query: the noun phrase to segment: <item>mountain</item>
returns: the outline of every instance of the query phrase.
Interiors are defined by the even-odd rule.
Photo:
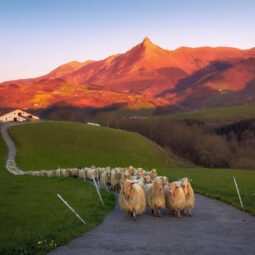
[[[112,55],[104,60],[79,62],[73,61],[60,66],[49,73],[38,78],[17,80],[0,83],[0,108],[28,108],[32,109],[47,108],[54,106],[93,107],[99,108],[117,104],[123,107],[139,108],[144,107],[171,106],[188,110],[193,109],[255,102],[254,90],[255,72],[255,48],[246,50],[224,47],[201,47],[197,48],[181,47],[174,50],[163,49],[146,37],[143,41],[123,54]]]

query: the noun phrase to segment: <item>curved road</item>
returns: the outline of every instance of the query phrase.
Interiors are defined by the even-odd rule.
[[[148,209],[144,215],[140,216],[136,222],[133,221],[119,209],[117,204],[115,208],[104,220],[98,227],[65,245],[49,253],[51,255],[113,255],[117,254],[146,255],[156,254],[161,255],[180,255],[184,254],[209,255],[255,255],[255,217],[219,201],[196,194],[196,207],[193,212],[193,217],[183,217],[179,219],[169,215],[168,211],[164,210],[161,218],[151,216]],[[16,151],[15,146],[6,131],[11,124],[1,126],[1,131],[4,139],[7,143],[9,151],[8,158],[14,160]]]
[[[49,255],[113,255],[117,254],[132,255],[176,255],[188,254],[205,255],[255,255],[255,218],[244,212],[216,200],[205,197],[200,195],[196,195],[196,207],[193,213],[193,217],[183,217],[179,219],[169,215],[165,209],[161,218],[151,216],[149,209],[144,215],[140,216],[135,223],[116,206],[114,210],[104,219],[103,223],[91,231],[63,246],[49,253]]]

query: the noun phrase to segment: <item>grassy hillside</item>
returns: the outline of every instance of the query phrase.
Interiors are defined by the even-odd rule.
[[[187,119],[194,119],[207,121],[212,122],[213,122],[236,121],[251,118],[255,118],[255,105],[243,105],[239,106],[227,107],[219,108],[207,109],[189,112],[171,114],[162,117],[167,118],[180,120]]]
[[[0,220],[1,224],[0,239],[0,254],[8,255],[9,254],[44,254],[48,251],[69,241],[75,237],[93,228],[102,221],[106,214],[113,208],[115,199],[111,193],[103,192],[103,196],[106,206],[102,207],[95,190],[92,186],[81,181],[69,178],[47,178],[27,176],[14,176],[8,173],[5,168],[6,148],[0,136]],[[58,192],[69,202],[86,221],[86,225],[81,224],[56,196]]]
[[[109,128],[90,126],[85,124],[70,122],[45,122],[16,126],[11,128],[10,133],[14,140],[17,146],[17,162],[18,166],[25,170],[46,169],[56,168],[60,166],[70,167],[89,166],[93,165],[100,166],[124,166],[133,165],[138,167],[141,166],[146,168],[159,167],[166,167],[167,155],[160,148],[149,140],[138,134]],[[174,165],[177,163],[174,158],[168,157],[169,164]]]
[[[245,210],[255,216],[255,170],[250,170],[220,169],[193,168],[182,169],[177,168],[175,169],[161,169],[160,174],[168,176],[170,180],[174,180],[185,177],[189,177],[192,181],[192,185],[195,191],[208,196],[214,198],[221,200],[236,207],[241,208],[239,200],[234,184],[233,180],[233,176],[235,176],[237,182],[240,190],[240,193],[242,197]]]

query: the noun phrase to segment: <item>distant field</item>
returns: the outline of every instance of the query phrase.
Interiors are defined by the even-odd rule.
[[[158,167],[166,167],[168,154],[155,144],[146,138],[138,134],[119,130],[101,127],[90,126],[85,124],[70,122],[45,122],[16,126],[11,128],[10,133],[14,140],[17,146],[17,163],[21,168],[25,170],[48,169],[62,167],[62,166],[69,167],[89,166],[93,165],[100,166],[126,166],[133,165],[139,167],[149,168]],[[178,164],[172,155],[172,157],[168,157],[168,161],[171,166]]]
[[[106,206],[103,208],[97,195],[94,187],[81,181],[69,178],[49,178],[26,176],[14,176],[8,173],[5,168],[6,150],[2,137],[0,137],[0,220],[1,224],[0,239],[0,254],[6,255],[11,254],[37,254],[44,254],[56,247],[64,244],[72,239],[93,228],[102,221],[106,214],[111,211],[115,203],[115,197],[110,193],[104,192],[102,193]],[[86,225],[82,225],[78,220],[64,205],[55,195],[59,192],[77,211],[86,221]]]
[[[230,121],[234,121],[246,119],[251,118],[255,118],[255,105],[243,105],[239,106],[227,107],[219,108],[207,109],[189,112],[177,113],[161,116],[163,118],[175,119],[179,120],[186,119],[194,119],[208,121],[213,122]]]

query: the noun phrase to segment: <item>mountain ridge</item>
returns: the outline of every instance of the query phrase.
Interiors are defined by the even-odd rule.
[[[243,50],[229,47],[201,47],[193,48],[184,46],[173,50],[164,49],[152,42],[149,38],[145,37],[143,41],[124,53],[112,55],[104,59],[96,61],[89,60],[84,62],[72,61],[59,66],[47,74],[36,78],[16,80],[0,83],[0,108],[9,107],[32,108],[46,108],[58,104],[82,107],[103,107],[113,104],[124,104],[129,108],[155,107],[167,105],[184,106],[191,110],[199,104],[193,105],[189,98],[202,96],[204,103],[198,107],[207,107],[212,104],[208,102],[217,97],[220,106],[224,106],[225,94],[235,93],[235,99],[255,78],[255,48]],[[249,100],[254,102],[254,96]]]

